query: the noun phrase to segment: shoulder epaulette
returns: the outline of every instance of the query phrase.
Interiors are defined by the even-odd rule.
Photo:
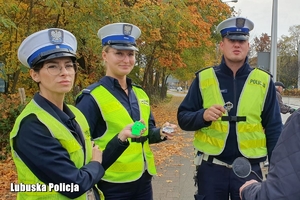
[[[132,82],[132,86],[134,86],[142,89],[144,88],[140,85],[133,83]]]
[[[207,69],[214,67],[212,66],[208,67],[206,67],[199,70],[194,74],[196,75],[202,71],[206,70]]]
[[[272,77],[274,76],[268,71],[264,69],[258,67],[256,68],[268,74]]]
[[[84,94],[88,94],[97,87],[101,85],[101,83],[99,82],[95,82],[97,83],[94,83],[86,88],[82,90],[83,95]]]

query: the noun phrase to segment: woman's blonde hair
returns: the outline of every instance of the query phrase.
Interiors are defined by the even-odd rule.
[[[102,52],[104,52],[108,53],[108,52],[111,47],[109,45],[105,45],[104,47],[103,45]],[[105,59],[104,61],[103,59],[102,64],[105,68],[106,66]]]
[[[105,45],[102,49],[102,52],[108,52],[108,51],[111,47],[109,45]]]

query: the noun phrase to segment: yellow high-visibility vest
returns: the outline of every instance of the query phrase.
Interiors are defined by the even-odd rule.
[[[33,114],[37,116],[38,120],[46,126],[54,138],[56,138],[67,151],[70,156],[70,158],[78,169],[84,165],[90,162],[92,155],[92,148],[90,134],[89,130],[89,126],[84,116],[75,106],[67,105],[74,114],[83,134],[85,141],[85,150],[86,158],[84,161],[84,151],[82,147],[75,138],[65,126],[50,114],[43,109],[33,100],[31,100],[22,112],[17,118],[13,128],[10,134],[10,141],[12,156],[16,166],[18,175],[18,183],[29,184],[35,184],[39,183],[44,185],[44,183],[38,179],[26,165],[18,156],[13,147],[13,139],[17,136],[22,119],[23,119],[30,114]],[[32,200],[37,199],[55,200],[60,199],[58,200],[70,199],[65,196],[53,190],[50,192],[48,187],[47,191],[41,192],[18,192],[17,199],[23,200],[28,199]],[[82,200],[87,199],[87,195],[86,193],[75,199]],[[103,199],[103,196],[99,190],[100,198]]]
[[[153,154],[150,148],[148,139],[143,144],[130,141],[129,139],[130,145],[123,153],[106,171],[104,176],[102,179],[109,182],[120,183],[131,182],[139,179],[142,175],[145,168],[144,164],[146,163],[149,174],[155,175],[156,171]],[[107,129],[101,138],[95,138],[94,140],[101,150],[105,149],[108,142],[126,126],[129,124],[134,123],[131,117],[124,106],[104,87],[101,85],[91,91],[91,94],[97,103],[107,126]],[[140,111],[140,119],[143,119],[146,125],[147,130],[142,136],[148,136],[148,121],[150,116],[150,106],[149,99],[146,93],[140,88],[133,86],[132,88],[137,98]]]
[[[236,122],[237,137],[238,143],[238,147],[243,156],[250,158],[260,158],[267,155],[266,140],[265,134],[261,122],[261,116],[269,86],[270,79],[270,75],[256,68],[249,75],[244,85],[237,107],[237,116],[246,116],[246,121],[242,121]],[[194,143],[195,148],[204,153],[210,155],[220,155],[224,149],[229,132],[229,121],[221,121],[221,117],[216,121],[212,122],[211,126],[200,129],[195,132]],[[212,67],[199,72],[199,85],[203,100],[203,107],[208,108],[215,104],[224,105],[225,103],[220,90],[218,80]]]

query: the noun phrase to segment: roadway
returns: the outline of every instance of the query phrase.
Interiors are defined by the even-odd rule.
[[[282,98],[284,103],[292,107],[297,109],[300,108],[300,98],[298,97],[289,97],[287,96]],[[282,120],[284,124],[285,122],[290,115],[289,113],[285,114],[281,114]]]

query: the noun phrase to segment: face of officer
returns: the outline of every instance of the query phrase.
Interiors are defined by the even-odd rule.
[[[49,100],[58,97],[64,97],[65,93],[69,92],[72,89],[74,82],[76,70],[76,66],[70,57],[64,57],[60,58],[56,58],[48,60],[41,64],[33,67],[30,71],[30,74],[33,80],[39,84],[40,94]]]
[[[133,50],[118,50],[108,46],[105,46],[102,52],[102,57],[104,61],[106,68],[106,75],[109,76],[116,78],[121,78],[129,74],[132,70],[135,64],[136,58],[135,59],[136,52]]]
[[[249,44],[248,40],[232,40],[225,37],[221,42],[220,44],[220,48],[224,56],[225,61],[228,66],[237,64],[241,66],[244,64],[246,56],[247,56],[249,49]]]

